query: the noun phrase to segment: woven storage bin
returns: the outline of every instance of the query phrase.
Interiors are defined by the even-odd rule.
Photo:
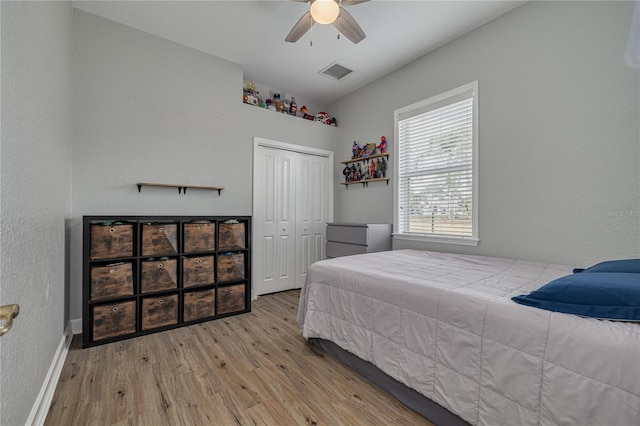
[[[177,259],[171,259],[167,260],[155,260],[143,261],[141,264],[141,293],[147,293],[157,291],[173,289],[177,288]]]
[[[134,295],[132,266],[131,262],[120,263],[102,266],[92,266],[90,274],[91,288],[91,300],[93,301],[111,297]]]
[[[241,311],[245,310],[245,284],[239,284],[237,285],[233,285],[221,287],[218,288],[218,314],[223,314]]]
[[[133,226],[130,224],[114,225],[92,224],[90,232],[90,260],[116,258],[133,256]]]
[[[178,252],[177,224],[163,223],[164,224],[145,223],[142,227],[142,255],[145,256],[170,255]]]
[[[219,223],[219,250],[237,250],[246,248],[246,230],[245,223]]]
[[[136,305],[135,301],[120,302],[102,305],[98,305],[93,308],[93,340],[98,340],[136,333]]]
[[[187,257],[182,259],[183,265],[183,287],[187,287],[199,285],[211,284],[215,282],[214,271],[214,255],[209,256]]]
[[[218,281],[225,281],[240,280],[245,278],[245,253],[238,253],[229,255],[222,254],[218,256]]]
[[[216,227],[215,223],[185,223],[183,228],[184,232],[184,252],[192,252],[213,251],[216,249],[215,245]]]
[[[215,289],[206,289],[208,290],[184,292],[184,306],[183,319],[185,322],[215,316],[216,311],[215,306]]]
[[[159,327],[177,324],[178,322],[178,294],[174,294],[158,297],[147,297],[142,299],[142,330],[146,330]]]

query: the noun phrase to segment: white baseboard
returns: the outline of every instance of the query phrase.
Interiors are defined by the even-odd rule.
[[[73,335],[80,334],[82,334],[82,319],[74,319],[70,320],[71,327],[71,331]]]
[[[72,339],[71,322],[66,327],[44,382],[25,425],[43,425],[49,410],[54,394],[70,345]]]

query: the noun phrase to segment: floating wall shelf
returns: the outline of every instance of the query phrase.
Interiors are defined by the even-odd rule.
[[[221,195],[221,191],[225,188],[223,187],[205,186],[185,185],[173,184],[151,183],[138,182],[136,184],[139,192],[141,192],[141,188],[144,186],[151,187],[162,187],[177,188],[179,193],[183,193],[186,194],[188,188],[194,189],[198,189],[211,190],[218,191],[218,195]]]

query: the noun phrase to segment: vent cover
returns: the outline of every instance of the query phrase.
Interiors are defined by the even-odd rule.
[[[340,80],[341,79],[352,72],[352,70],[334,62],[334,63],[319,72],[319,73],[327,76],[336,80]]]

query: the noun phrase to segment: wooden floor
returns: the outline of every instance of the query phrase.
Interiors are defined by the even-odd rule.
[[[299,291],[291,291],[261,297],[254,301],[250,313],[81,350],[79,336],[75,336],[62,371],[45,425],[255,425],[430,425],[432,424],[303,339],[296,321]]]

